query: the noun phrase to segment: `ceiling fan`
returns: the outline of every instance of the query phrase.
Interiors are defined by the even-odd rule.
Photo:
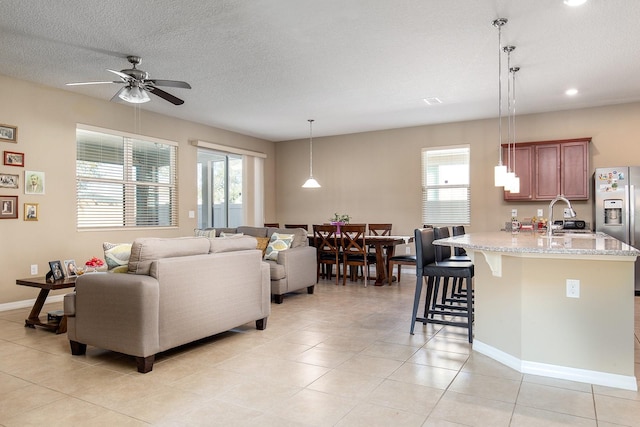
[[[68,86],[104,84],[116,83],[125,85],[112,97],[111,101],[116,101],[119,99],[132,103],[142,103],[150,101],[149,92],[176,105],[182,105],[184,101],[165,91],[158,88],[157,86],[162,86],[188,89],[192,89],[188,83],[181,81],[171,80],[149,79],[149,74],[145,71],[136,68],[142,61],[141,57],[137,56],[127,56],[127,60],[132,64],[132,68],[119,71],[108,69],[106,70],[117,75],[121,80],[71,83],[67,83]]]

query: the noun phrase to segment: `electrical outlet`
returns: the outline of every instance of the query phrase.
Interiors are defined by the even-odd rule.
[[[580,298],[580,280],[574,279],[566,279],[566,296],[570,298]]]
[[[30,267],[31,276],[32,275],[37,275],[38,273],[38,265],[36,264],[32,264]]]
[[[563,217],[566,218],[571,218],[571,209],[569,208],[564,208]]]
[[[188,218],[192,219],[195,218],[195,212],[193,210],[189,210],[188,213]]]
[[[511,214],[512,218],[517,218],[518,214],[518,213],[517,209],[512,209]]]
[[[412,253],[411,252],[410,248],[408,245],[405,249],[405,253],[408,254]]]
[[[537,209],[537,217],[543,217],[543,209]]]

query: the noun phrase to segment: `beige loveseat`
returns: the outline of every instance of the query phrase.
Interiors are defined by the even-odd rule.
[[[256,250],[256,239],[249,237],[233,239],[209,239],[200,237],[170,239],[154,238],[137,239],[133,242],[127,273],[87,273],[77,278],[75,292],[64,296],[64,308],[72,354],[83,355],[88,345],[136,356],[138,371],[144,373],[151,371],[157,353],[255,321],[257,329],[265,329],[270,310],[270,293],[269,266],[262,260],[261,251]]]
[[[313,294],[317,279],[316,268],[317,270],[316,248],[309,245],[307,231],[301,228],[288,229],[284,228],[262,227],[241,226],[236,228],[216,228],[216,235],[219,236],[223,233],[240,233],[260,238],[270,238],[274,233],[287,234],[295,234],[290,248],[279,252],[276,260],[267,260],[270,267],[271,291],[275,303],[282,304],[284,294],[307,288],[308,294]]]

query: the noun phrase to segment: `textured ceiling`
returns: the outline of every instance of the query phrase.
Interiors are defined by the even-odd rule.
[[[579,8],[568,7],[560,0],[237,0],[222,1],[166,0],[60,0],[54,1],[0,0],[1,74],[107,100],[120,88],[120,84],[66,87],[67,82],[111,80],[114,76],[105,70],[129,68],[126,55],[142,56],[141,68],[153,78],[189,81],[193,90],[166,88],[186,103],[177,107],[155,96],[141,108],[273,141],[308,137],[308,118],[314,118],[314,137],[456,121],[497,117],[497,31],[490,23],[500,16],[510,20],[503,30],[503,43],[516,45],[511,64],[522,67],[516,78],[518,114],[553,111],[640,101],[640,0],[591,0]],[[427,97],[439,97],[443,104],[429,106],[421,100]],[[563,92],[573,86],[581,91],[570,99]]]

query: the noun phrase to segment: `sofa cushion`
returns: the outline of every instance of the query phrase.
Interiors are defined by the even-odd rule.
[[[197,237],[215,238],[216,236],[216,229],[214,228],[200,229],[196,228],[195,230],[194,228],[194,235]]]
[[[269,237],[271,236],[267,234],[267,228],[263,227],[242,226],[238,226],[240,227],[237,227],[236,232],[240,233],[240,232],[245,234],[246,235],[250,235],[256,237]]]
[[[257,243],[256,238],[251,236],[237,235],[238,236],[222,237],[210,239],[210,245],[209,252],[212,253],[231,252],[235,251],[255,249],[257,248]]]
[[[107,265],[107,270],[116,273],[126,273],[128,270],[128,265],[130,257],[132,245],[131,243],[115,243],[103,242],[104,257]]]
[[[231,237],[244,236],[244,233],[233,233],[222,231],[221,232],[219,236],[224,238],[225,237]]]
[[[285,250],[290,248],[294,238],[294,234],[287,234],[273,233],[271,237],[264,256],[264,259],[268,260],[272,260],[276,261],[278,258],[278,253]]]
[[[256,249],[261,250],[262,254],[263,258],[270,240],[270,238],[266,237],[256,237],[257,243]]]
[[[210,241],[216,240],[202,237],[184,237],[180,238],[138,238],[134,240],[131,249],[131,255],[129,259],[128,268],[129,273],[144,275],[149,275],[151,263],[155,260],[163,258],[176,257],[205,254],[209,253],[210,245]]]
[[[301,246],[308,246],[308,232],[301,228],[274,228],[270,227],[267,231],[267,236],[271,237],[273,233],[286,234],[293,234],[294,238],[291,247],[294,248]]]
[[[286,276],[285,270],[285,266],[277,263],[277,262],[269,260],[270,261],[266,261],[269,266],[270,270],[270,279],[273,280],[280,280],[285,278]]]

